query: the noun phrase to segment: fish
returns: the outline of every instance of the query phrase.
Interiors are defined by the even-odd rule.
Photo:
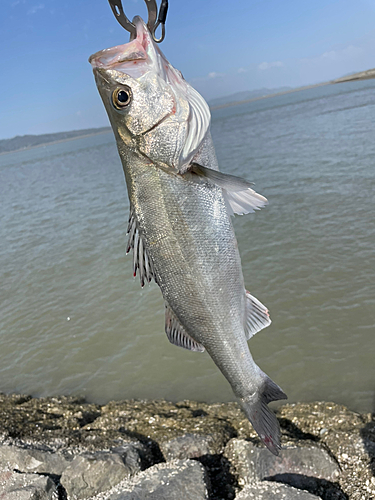
[[[269,402],[288,398],[281,388],[259,368],[253,359],[248,346],[248,339],[271,323],[268,309],[245,288],[240,256],[231,218],[235,214],[251,213],[265,206],[268,200],[252,189],[253,184],[244,179],[220,172],[210,132],[210,110],[205,100],[168,61],[154,41],[143,20],[138,15],[132,20],[137,30],[128,43],[99,51],[90,57],[97,86],[113,130],[124,171],[130,203],[127,252],[133,251],[133,275],[139,273],[141,285],[154,280],[161,290],[165,303],[165,333],[172,344],[196,352],[207,352],[229,383],[239,404],[266,447],[275,455],[280,454],[280,426],[274,413],[268,406]]]

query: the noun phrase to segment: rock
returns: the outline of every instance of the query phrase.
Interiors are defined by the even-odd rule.
[[[236,497],[236,500],[317,500],[317,497],[308,492],[291,487],[286,485],[264,481],[256,482],[251,485],[247,485]]]
[[[141,470],[141,461],[138,449],[130,445],[125,450],[123,447],[121,455],[117,453],[100,452],[83,454],[74,458],[70,464],[64,471],[61,477],[60,482],[72,500],[86,498],[108,490],[125,478],[129,478],[132,475]]]
[[[231,422],[226,416],[227,405],[216,405],[212,412],[209,405],[192,402],[171,403],[164,401],[126,401],[122,402],[111,402],[101,408],[101,415],[90,425],[90,429],[104,429],[114,431],[121,429],[132,435],[142,436],[155,443],[164,443],[188,434],[198,436],[210,437],[210,449],[217,453],[221,453],[227,441],[236,435]],[[217,417],[223,412],[223,418]],[[237,406],[237,413],[241,413]]]
[[[8,467],[22,472],[35,473],[44,473],[57,475],[61,475],[62,473],[70,463],[71,460],[59,453],[52,453],[34,449],[19,448],[14,446],[0,446],[0,467]]]
[[[207,472],[212,483],[211,496],[220,497],[224,485],[229,483],[230,489],[225,495],[232,498],[236,485],[236,477],[231,474],[231,463],[221,454],[231,438],[250,440],[257,446],[260,442],[252,426],[236,403],[221,403],[209,404],[191,401],[173,403],[165,401],[119,401],[101,405],[90,404],[78,397],[59,397],[33,398],[29,396],[0,394],[0,444],[23,449],[37,449],[47,455],[9,457],[10,464],[26,462],[26,472],[33,458],[41,462],[34,470],[40,472],[39,466],[56,472],[62,469],[49,454],[57,453],[69,460],[70,456],[101,451],[110,452],[120,447],[132,445],[142,451],[142,469],[149,467],[165,458],[197,456]],[[341,470],[338,481],[315,478],[314,490],[308,490],[327,500],[342,498],[357,500],[375,498],[375,415],[370,413],[360,414],[334,403],[314,402],[293,404],[281,406],[277,412],[282,432],[282,444],[289,449],[312,446],[328,451],[330,457],[337,461]],[[313,477],[302,474],[282,472],[283,480],[289,479],[295,486],[303,477],[308,481]],[[324,492],[322,496],[315,487],[318,483]],[[328,492],[331,487],[336,488],[330,497]]]
[[[310,477],[330,481],[337,481],[340,471],[336,462],[330,457],[326,451],[315,445],[282,449],[278,458],[272,454],[265,448],[256,447],[253,443],[242,440],[232,439],[228,444],[225,451],[225,456],[230,460],[238,475],[240,484],[248,484],[254,481],[258,481],[271,478],[278,481],[289,483],[292,479],[296,481],[296,476]]]
[[[5,438],[10,437],[14,440],[20,439],[26,442],[41,442],[48,444],[58,439],[63,445],[78,444],[80,440],[80,429],[88,425],[100,415],[100,407],[96,405],[85,403],[82,398],[72,397],[43,398],[39,399],[26,396],[0,394],[0,432]]]
[[[142,472],[135,477],[131,483],[120,483],[110,495],[105,497],[101,496],[97,499],[114,500],[202,500],[206,500],[208,496],[204,467],[198,462],[191,460],[176,460],[172,462],[158,464]]]
[[[51,500],[57,497],[56,487],[53,481],[49,477],[36,475],[37,474],[23,474],[8,470],[2,470],[0,473],[0,498],[8,500]]]
[[[120,446],[111,450],[111,452],[119,455],[129,472],[129,475],[133,475],[143,470],[144,466],[144,459],[145,447],[141,443],[137,444],[128,444]]]
[[[284,428],[290,435],[297,435],[301,438],[311,437],[316,438],[329,449],[330,453],[338,462],[342,471],[339,480],[340,486],[346,497],[355,500],[371,499],[375,497],[375,418],[371,413],[361,414],[352,411],[342,405],[326,402],[316,402],[314,403],[307,403],[289,404],[281,407],[278,414]]]
[[[217,451],[214,438],[210,435],[197,435],[188,433],[165,442],[159,444],[160,448],[165,460],[169,461],[173,459],[186,459],[197,458],[207,454],[214,455]]]
[[[319,402],[314,403],[309,403],[287,404],[281,407],[277,416],[288,421],[294,426],[304,433],[309,434],[321,438],[321,433],[325,434],[327,430],[329,431],[334,427],[336,430],[352,432],[353,428],[362,428],[368,420],[369,417],[353,412],[344,406],[333,403]]]

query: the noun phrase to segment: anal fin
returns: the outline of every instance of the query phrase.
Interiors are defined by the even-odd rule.
[[[245,331],[247,341],[254,335],[261,330],[265,328],[271,324],[270,316],[268,310],[259,300],[254,297],[246,290],[246,297],[247,313]]]
[[[187,334],[185,330],[178,320],[167,302],[165,304],[165,331],[170,342],[175,345],[193,351],[200,352],[204,352],[205,348],[201,344],[194,340],[191,336]]]

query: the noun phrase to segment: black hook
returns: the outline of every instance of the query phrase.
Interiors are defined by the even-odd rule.
[[[156,0],[145,0],[148,12],[148,17],[147,26],[155,42],[159,43],[163,41],[165,37],[165,25],[168,8],[168,0],[162,0],[159,12],[158,11]],[[131,34],[131,38],[136,38],[136,27],[127,17],[123,9],[121,0],[109,0],[110,6],[117,20],[125,30],[126,30]],[[158,39],[156,38],[155,33],[160,24],[162,27],[162,36]]]
[[[158,18],[157,22],[152,32],[152,36],[155,42],[159,43],[163,41],[165,37],[165,24],[167,15],[168,7],[168,0],[162,0],[160,7]],[[156,31],[159,26],[160,24],[162,27],[162,34],[160,38],[158,40],[156,37]]]

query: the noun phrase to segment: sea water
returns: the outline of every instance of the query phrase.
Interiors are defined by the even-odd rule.
[[[255,189],[269,199],[269,205],[261,211],[234,219],[247,289],[269,308],[273,324],[248,342],[257,364],[287,392],[290,401],[334,400],[360,412],[374,410],[375,374],[375,80],[370,80],[316,88],[212,111],[212,133],[221,170],[255,182]],[[164,331],[164,307],[161,294],[154,282],[141,290],[139,278],[132,278],[132,257],[125,255],[129,203],[122,169],[112,132],[0,156],[0,391],[37,395],[78,394],[101,404],[112,399],[139,398],[193,399],[203,401],[232,401],[232,389],[206,353],[193,353],[169,344]]]

